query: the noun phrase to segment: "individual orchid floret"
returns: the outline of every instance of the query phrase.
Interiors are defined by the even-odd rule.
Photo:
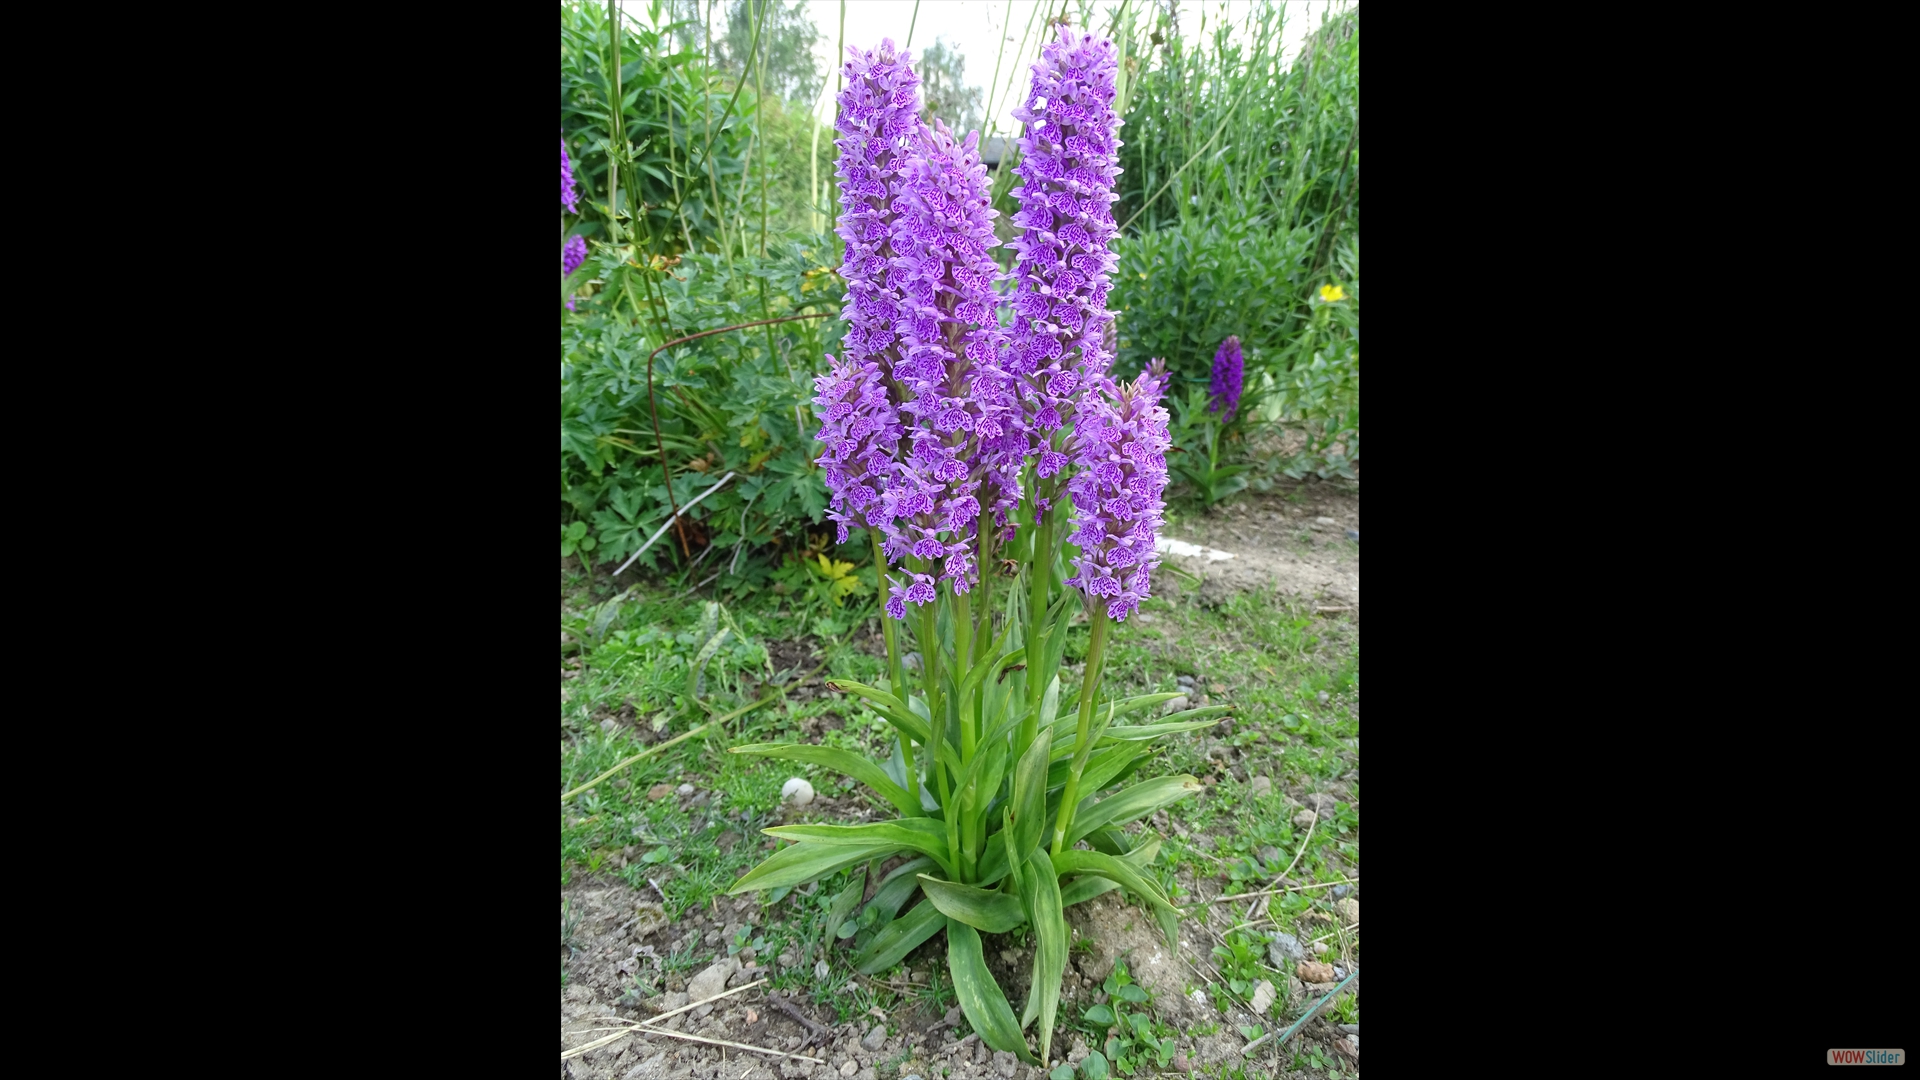
[[[1107,617],[1122,621],[1150,596],[1151,570],[1160,562],[1155,540],[1163,520],[1163,494],[1167,483],[1168,413],[1158,402],[1166,386],[1165,361],[1158,360],[1131,385],[1118,385],[1103,376],[1082,403],[1078,460],[1069,487],[1073,505],[1072,520],[1076,530],[1070,541],[1082,549],[1067,585],[1082,589],[1091,604],[1105,600]]]
[[[1243,387],[1243,359],[1240,341],[1237,336],[1229,336],[1221,345],[1213,362],[1210,413],[1223,413],[1223,423],[1231,421],[1239,405]]]

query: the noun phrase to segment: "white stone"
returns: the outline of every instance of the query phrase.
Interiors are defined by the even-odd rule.
[[[790,778],[782,787],[782,800],[796,807],[804,807],[811,803],[815,796],[814,790],[810,782],[803,778]]]

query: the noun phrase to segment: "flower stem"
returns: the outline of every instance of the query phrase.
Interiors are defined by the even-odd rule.
[[[964,685],[970,667],[971,655],[972,621],[968,594],[963,592],[954,594],[952,612],[956,656],[955,663],[955,683]],[[963,845],[957,860],[972,865],[979,832],[976,814],[978,780],[968,784],[965,790],[956,793],[958,800],[957,810],[961,818],[961,841]],[[971,701],[963,698],[954,703],[954,711],[959,723],[961,743],[961,761],[963,768],[970,764],[978,749]]]
[[[900,663],[896,628],[892,619],[882,611],[881,620],[887,650],[889,687],[894,695],[904,701],[908,693],[904,672]],[[900,740],[908,793],[915,808],[921,808],[920,785],[911,739],[902,732]],[[874,528],[869,530],[874,550],[877,572],[878,590],[884,601],[887,585],[885,572],[886,566],[880,538],[880,529]]]
[[[1026,643],[1027,653],[1026,685],[1028,692],[1028,716],[1022,723],[1020,739],[1016,751],[1023,753],[1037,732],[1037,707],[1043,696],[1046,682],[1041,669],[1046,627],[1044,622],[1047,611],[1052,563],[1052,513],[1043,513],[1034,541],[1033,559],[1029,566],[1031,590],[1029,601],[1029,623]]]
[[[1070,827],[1079,795],[1079,782],[1091,749],[1089,739],[1095,692],[1103,662],[1109,621],[1103,600],[1095,598],[1091,605],[1092,636],[1087,657],[1080,702],[1076,747],[1062,795],[1051,852],[1056,855],[1063,850],[1067,833]]]
[[[969,877],[961,852],[958,811],[946,770],[937,751],[947,745],[945,710],[935,691],[938,684],[938,663],[939,651],[935,635],[937,621],[935,604],[917,605],[920,622],[919,642],[923,661],[924,682],[930,730],[932,741],[928,749],[932,769],[936,776],[948,834],[949,851],[953,853],[956,869],[964,880]]]

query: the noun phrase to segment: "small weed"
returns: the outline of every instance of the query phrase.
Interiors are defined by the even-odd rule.
[[[1083,1061],[1082,1070],[1088,1080],[1101,1080],[1096,1073],[1104,1073],[1108,1064],[1130,1077],[1143,1067],[1165,1071],[1176,1048],[1173,1030],[1154,1022],[1149,1012],[1128,1013],[1126,1005],[1147,1005],[1149,992],[1132,981],[1124,963],[1120,962],[1102,985],[1109,998],[1109,1004],[1097,1005],[1085,1011],[1084,1020],[1091,1025],[1096,1038],[1103,1032],[1107,1035],[1104,1056],[1097,1051],[1088,1058],[1102,1057],[1100,1064],[1090,1068]]]
[[[1224,1011],[1238,999],[1243,1001],[1251,997],[1255,983],[1269,970],[1262,962],[1269,937],[1258,932],[1241,930],[1233,932],[1227,936],[1225,945],[1214,947],[1212,951],[1219,963],[1222,976],[1226,983],[1225,987],[1216,985],[1213,990],[1216,1007]]]

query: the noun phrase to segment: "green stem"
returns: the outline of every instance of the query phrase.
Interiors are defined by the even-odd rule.
[[[1030,714],[1023,723],[1019,747],[1022,752],[1031,741],[1037,728],[1037,713],[1032,712],[1044,694],[1046,681],[1041,670],[1043,649],[1047,628],[1043,623],[1048,609],[1052,563],[1052,515],[1050,511],[1043,515],[1034,540],[1033,558],[1029,567],[1031,590],[1029,602],[1029,625],[1026,644],[1028,657],[1026,681]],[[1040,490],[1036,480],[1035,491]]]
[[[612,79],[611,114],[609,127],[614,149],[624,145],[621,75],[621,24],[616,0],[608,0],[609,40],[612,62],[611,69]],[[616,150],[610,149],[608,165],[608,222],[609,240],[618,245],[620,238],[617,203],[618,185],[618,155]]]
[[[972,622],[968,594],[960,593],[953,597],[953,626],[956,652],[955,669],[956,683],[964,682],[970,669],[971,655]],[[978,799],[978,780],[959,792],[957,810],[961,817],[961,847],[958,861],[966,863],[971,869],[978,840],[979,824],[976,818]],[[969,765],[978,751],[976,729],[971,701],[963,698],[953,704],[960,729],[962,767]],[[973,876],[969,869],[968,880]]]
[[[946,745],[945,713],[935,692],[938,678],[938,651],[935,639],[936,619],[935,604],[919,605],[920,624],[919,643],[923,661],[923,672],[929,723],[934,742],[929,751],[933,770],[936,775],[947,828],[949,850],[955,857],[956,870],[965,882],[970,877],[961,854],[958,808],[954,800],[948,776],[937,751]]]
[[[935,637],[936,621],[934,604],[917,605],[920,622],[918,637],[923,663],[923,687],[931,725],[934,725],[936,742],[944,738],[938,726],[943,715],[939,707],[938,682],[938,664],[939,654]]]
[[[882,610],[881,617],[887,651],[889,687],[895,696],[905,700],[907,689],[903,671],[900,664],[895,622]],[[902,734],[900,739],[909,795],[916,809],[921,806],[920,786],[911,740]],[[884,598],[886,590],[885,569],[886,565],[880,537],[880,529],[874,528],[869,530],[874,550],[880,594]]]
[[[1091,607],[1092,634],[1081,695],[1075,755],[1072,761],[1060,804],[1051,852],[1057,855],[1063,850],[1067,833],[1071,825],[1079,794],[1079,782],[1090,751],[1090,731],[1095,693],[1103,661],[1109,620],[1102,600],[1096,598]]]

